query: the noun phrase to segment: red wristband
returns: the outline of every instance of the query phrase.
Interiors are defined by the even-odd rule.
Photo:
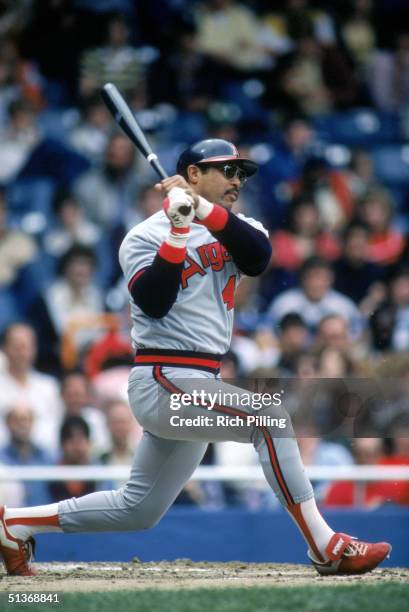
[[[159,256],[171,263],[177,264],[182,263],[185,259],[187,250],[186,247],[181,248],[175,247],[169,244],[165,240],[162,244],[158,252]]]
[[[229,214],[227,210],[218,204],[214,204],[213,209],[209,215],[204,219],[201,222],[206,228],[212,231],[221,231],[225,226],[227,222]]]

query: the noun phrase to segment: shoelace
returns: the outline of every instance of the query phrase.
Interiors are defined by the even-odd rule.
[[[29,538],[28,540],[22,543],[21,547],[24,554],[24,558],[21,558],[21,561],[15,569],[21,572],[25,570],[29,567],[32,560],[34,556],[35,548],[35,542],[33,538]]]
[[[29,563],[34,560],[35,550],[35,541],[31,536],[29,539],[24,542],[24,544],[23,544],[27,562]]]
[[[366,543],[357,541],[351,541],[346,548],[343,554],[344,556],[349,557],[361,556],[365,556],[366,552],[367,552],[368,546]]]

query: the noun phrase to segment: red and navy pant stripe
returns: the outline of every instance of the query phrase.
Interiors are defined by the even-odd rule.
[[[263,436],[267,446],[270,462],[272,469],[283,496],[288,506],[294,505],[294,500],[286,482],[279,462],[273,439],[269,430],[263,426],[258,427]],[[179,388],[163,374],[161,365],[155,365],[153,369],[153,375],[156,381],[165,389],[170,393],[184,394],[183,390]],[[238,417],[245,419],[249,414],[236,408],[215,403],[214,410],[222,414]],[[208,409],[204,403],[201,407]]]

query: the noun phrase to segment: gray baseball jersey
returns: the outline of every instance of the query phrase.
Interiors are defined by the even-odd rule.
[[[230,345],[232,332],[234,308],[234,291],[239,281],[240,274],[231,257],[224,248],[204,226],[193,222],[187,246],[187,252],[181,287],[176,301],[167,315],[160,319],[154,319],[145,315],[132,299],[130,299],[133,327],[131,333],[134,348],[151,348],[195,351],[222,354],[226,353]],[[164,212],[160,211],[133,228],[126,236],[120,248],[119,258],[128,286],[146,268],[151,265],[156,254],[169,232],[169,221]],[[262,224],[253,219],[238,215],[242,219],[268,235]]]

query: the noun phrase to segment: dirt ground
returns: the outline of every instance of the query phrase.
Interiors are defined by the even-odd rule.
[[[87,591],[140,590],[149,588],[162,589],[238,587],[249,586],[258,586],[320,584],[335,585],[350,583],[409,582],[409,568],[394,568],[378,569],[367,575],[350,577],[320,577],[312,567],[307,565],[271,564],[262,564],[235,562],[229,563],[195,562],[183,559],[172,562],[142,563],[137,559],[130,563],[64,563],[36,564],[39,575],[32,578],[10,577],[0,574],[0,591],[82,592]]]

